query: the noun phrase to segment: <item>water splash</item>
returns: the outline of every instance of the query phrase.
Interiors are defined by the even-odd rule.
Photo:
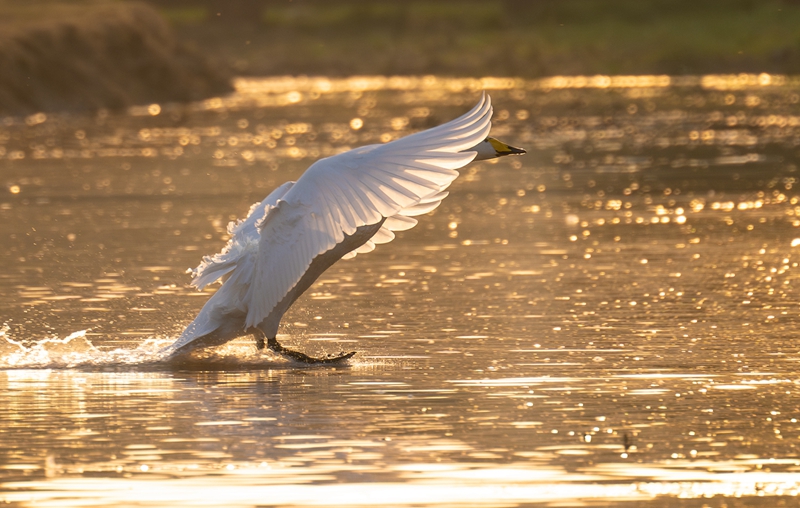
[[[107,350],[100,349],[92,343],[86,335],[89,330],[76,331],[62,338],[57,337],[49,337],[27,344],[22,341],[13,339],[9,334],[10,327],[5,323],[0,330],[0,369],[48,368],[117,367],[157,363],[165,360],[166,355],[160,352],[161,348],[169,342],[170,338],[148,338],[132,350],[118,348]]]
[[[0,370],[31,369],[76,369],[97,370],[134,368],[139,369],[222,370],[241,370],[271,368],[284,368],[299,364],[273,354],[267,351],[258,351],[247,337],[213,349],[195,351],[186,357],[170,358],[170,352],[163,349],[176,339],[168,336],[156,336],[146,338],[134,348],[107,348],[96,346],[87,336],[88,330],[76,331],[62,338],[48,337],[35,341],[16,340],[9,335],[10,327],[6,323],[0,329]],[[319,367],[300,364],[307,369]],[[354,365],[351,361],[340,365]]]

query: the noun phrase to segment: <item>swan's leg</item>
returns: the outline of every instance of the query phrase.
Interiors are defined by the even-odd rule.
[[[260,329],[259,332],[254,333],[255,340],[256,342],[256,346],[258,350],[263,350],[265,347],[265,341],[264,339],[265,337],[263,333],[260,333]]]
[[[355,351],[347,353],[341,353],[335,356],[328,356],[321,358],[312,357],[300,352],[286,348],[279,343],[276,338],[267,338],[265,344],[265,336],[260,330],[254,333],[256,343],[256,347],[260,350],[266,346],[273,352],[296,361],[309,364],[322,364],[339,362],[350,358],[356,354]]]
[[[275,337],[271,338],[267,338],[266,334],[259,328],[254,328],[253,333],[256,343],[257,349],[262,350],[267,347],[273,352],[296,361],[309,364],[315,364],[336,363],[350,358],[356,354],[356,352],[343,353],[333,356],[327,356],[323,358],[318,358],[309,356],[301,352],[289,349],[280,344]]]
[[[378,223],[358,227],[352,235],[345,235],[344,240],[328,251],[315,257],[301,278],[295,285],[260,323],[255,327],[260,332],[253,332],[256,338],[256,347],[262,350],[265,346],[264,337],[268,339],[266,346],[272,351],[297,361],[311,364],[328,363],[335,363],[352,357],[357,352],[341,353],[336,356],[330,356],[323,358],[314,358],[303,353],[285,348],[275,338],[282,316],[300,295],[310,287],[324,271],[346,254],[357,248],[373,237],[382,226],[386,219],[382,218]]]
[[[274,338],[268,338],[267,347],[272,351],[281,355],[303,363],[313,364],[336,363],[350,358],[356,354],[355,351],[347,353],[341,353],[335,356],[329,356],[322,358],[311,357],[301,352],[292,350],[284,347]]]

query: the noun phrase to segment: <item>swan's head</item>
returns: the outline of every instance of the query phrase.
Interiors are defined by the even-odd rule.
[[[468,151],[476,151],[477,155],[474,160],[485,160],[510,155],[521,155],[526,153],[526,150],[511,146],[497,139],[488,136],[486,139],[477,145],[469,149]]]

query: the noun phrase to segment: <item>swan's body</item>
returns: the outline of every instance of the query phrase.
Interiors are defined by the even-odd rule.
[[[206,256],[193,273],[192,284],[200,289],[221,278],[224,282],[178,339],[164,350],[172,356],[199,348],[219,345],[244,334],[255,334],[259,348],[264,346],[264,336],[272,350],[302,361],[322,361],[283,348],[275,339],[281,318],[294,301],[330,266],[340,259],[371,251],[378,244],[392,241],[395,232],[409,229],[418,222],[412,217],[434,210],[447,195],[446,189],[458,175],[457,170],[472,161],[525,152],[488,137],[492,112],[489,97],[484,94],[478,105],[461,117],[446,124],[381,145],[369,145],[317,161],[295,182],[284,183],[262,201],[252,206],[246,219],[229,225],[230,240],[225,248],[213,257]]]

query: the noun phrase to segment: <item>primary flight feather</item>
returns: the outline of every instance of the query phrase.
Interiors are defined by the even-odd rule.
[[[418,222],[413,217],[434,210],[447,195],[446,189],[459,174],[457,170],[473,161],[526,152],[487,136],[491,126],[492,108],[490,98],[484,93],[476,106],[461,117],[439,126],[381,145],[368,145],[317,161],[295,182],[286,182],[269,194],[263,201],[252,206],[246,219],[228,225],[230,238],[224,249],[214,256],[206,256],[193,273],[192,284],[200,289],[217,280],[223,280],[222,286],[208,301],[195,319],[175,342],[163,351],[170,356],[177,356],[199,348],[219,345],[241,335],[254,334],[259,348],[266,344],[271,350],[296,360],[311,363],[341,361],[354,353],[319,359],[284,348],[276,340],[279,323],[286,310],[327,268],[340,259],[371,251],[376,245],[392,241],[395,232],[409,229]]]

